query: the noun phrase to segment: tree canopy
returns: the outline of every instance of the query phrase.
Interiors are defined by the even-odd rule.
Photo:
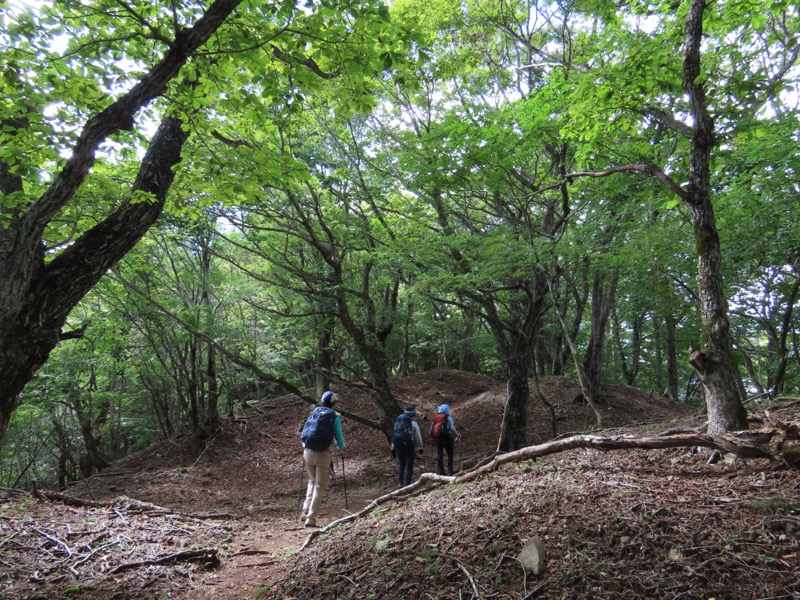
[[[499,450],[525,447],[527,404],[538,400],[528,381],[544,374],[577,376],[584,400],[600,422],[603,382],[625,383],[707,408],[710,434],[746,427],[745,399],[750,395],[783,393],[800,387],[798,170],[798,12],[784,0],[658,3],[516,1],[278,2],[236,1],[160,3],[67,0],[46,5],[3,9],[0,171],[0,436],[7,431],[2,452],[42,469],[47,445],[60,449],[60,479],[77,476],[68,461],[97,469],[136,445],[186,429],[200,436],[212,435],[219,417],[272,394],[290,391],[310,402],[338,381],[360,382],[373,392],[375,414],[351,416],[388,432],[400,407],[390,391],[391,377],[444,366],[486,373],[509,382]],[[25,477],[22,466],[3,473],[6,484]]]

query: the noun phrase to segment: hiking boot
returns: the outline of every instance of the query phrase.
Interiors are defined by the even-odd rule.
[[[307,515],[305,514],[301,514],[299,518],[300,521],[304,523],[305,523],[306,519],[307,519]]]
[[[304,528],[319,528],[314,519],[307,519],[304,525]]]

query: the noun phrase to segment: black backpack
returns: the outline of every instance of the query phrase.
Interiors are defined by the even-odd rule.
[[[330,408],[321,406],[314,409],[305,424],[301,432],[301,439],[304,443],[304,447],[316,451],[323,451],[328,449],[332,444],[334,437],[334,427],[336,416],[336,412]]]
[[[413,421],[411,416],[406,414],[401,414],[396,420],[393,428],[392,443],[395,448],[413,448],[415,444],[414,442],[413,429]]]

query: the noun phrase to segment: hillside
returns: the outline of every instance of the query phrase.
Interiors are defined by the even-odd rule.
[[[763,460],[731,460],[712,465],[689,449],[607,452],[574,450],[539,460],[510,465],[471,484],[445,486],[428,493],[384,505],[360,519],[329,531],[298,552],[308,533],[297,520],[299,492],[304,483],[297,430],[311,407],[286,395],[242,411],[202,447],[180,437],[146,449],[66,491],[94,506],[70,506],[7,493],[0,510],[0,595],[5,598],[408,598],[796,598],[800,592],[800,486],[795,472],[773,467]],[[463,439],[456,451],[456,463],[466,469],[494,451],[502,414],[504,384],[473,374],[450,371],[425,373],[395,381],[395,391],[401,402],[413,402],[424,419],[441,403],[449,403]],[[323,505],[322,525],[354,512],[394,488],[394,467],[384,435],[347,420],[345,463],[338,456],[333,486]],[[687,409],[629,388],[611,387],[604,390],[606,427],[615,432],[660,431],[680,423],[697,424],[697,416]],[[559,435],[580,433],[593,425],[591,412],[574,400],[579,389],[567,378],[543,378],[540,390],[555,407]],[[545,574],[525,576],[515,556],[535,536],[545,544],[549,559]],[[535,444],[551,439],[549,415],[533,396],[529,412],[529,442]],[[368,394],[356,387],[337,389],[344,409],[370,416]],[[772,413],[789,421],[798,419],[797,402],[774,405]],[[435,471],[435,454],[428,446],[421,462],[422,471]]]

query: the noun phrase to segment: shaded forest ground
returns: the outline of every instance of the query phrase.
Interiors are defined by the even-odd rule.
[[[538,460],[512,464],[470,484],[448,485],[414,497],[383,505],[364,517],[320,536],[300,552],[308,533],[297,520],[299,492],[304,486],[297,430],[311,407],[286,395],[242,411],[203,445],[181,437],[148,448],[66,491],[96,506],[70,506],[5,491],[0,502],[0,598],[356,598],[633,598],[800,599],[800,483],[797,474],[760,460],[729,459],[710,466],[705,456],[686,449],[617,451],[573,450]],[[475,374],[448,371],[420,374],[394,382],[399,401],[416,403],[424,431],[439,403],[448,402],[463,438],[456,451],[456,464],[466,469],[494,451],[500,427],[505,385]],[[395,487],[394,467],[384,435],[347,420],[345,465],[338,456],[333,486],[323,505],[322,525],[358,510]],[[604,389],[606,433],[653,433],[679,425],[698,425],[703,421],[692,410],[626,387]],[[574,399],[579,389],[570,378],[543,378],[540,389],[555,408],[559,435],[581,433],[592,427],[594,415]],[[533,537],[542,540],[548,552],[547,569],[540,575],[525,574],[515,556]],[[532,445],[550,439],[550,416],[533,395],[529,412],[529,440]],[[371,416],[367,393],[356,387],[337,389],[345,409]],[[800,406],[792,400],[770,406],[773,417],[798,421]],[[435,470],[435,454],[429,443],[416,473]]]

